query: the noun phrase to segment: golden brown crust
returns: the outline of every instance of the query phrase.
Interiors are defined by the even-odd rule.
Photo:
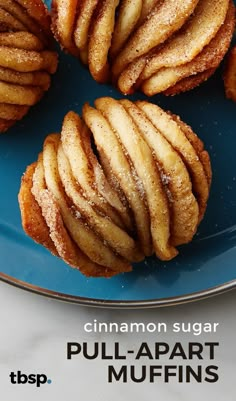
[[[171,198],[172,202],[168,202],[170,217],[170,222],[171,236],[170,241],[173,245],[188,243],[192,238],[196,230],[198,218],[199,210],[197,202],[192,192],[192,184],[186,167],[179,154],[169,142],[155,124],[154,119],[152,122],[152,110],[154,114],[158,111],[146,102],[138,102],[135,104],[127,100],[121,100],[122,104],[128,112],[135,122],[144,140],[146,141],[152,152],[152,156],[157,164],[161,172],[160,176],[162,184],[168,189],[167,193],[171,194]],[[160,120],[164,114],[157,118]],[[180,140],[181,141],[180,135],[178,135]]]
[[[162,92],[167,95],[172,95],[192,89],[210,77],[218,66],[228,49],[233,33],[233,28],[235,21],[235,7],[232,0],[189,0],[184,2],[177,0],[168,0],[162,1],[152,0],[138,1],[122,0],[118,2],[87,0],[80,2],[73,0],[67,1],[65,6],[65,0],[54,0],[52,6],[52,30],[64,49],[79,57],[83,63],[87,65],[94,79],[102,83],[110,81],[124,94],[130,94],[139,89],[149,96]],[[64,37],[59,33],[64,31]]]
[[[43,2],[42,0],[16,0],[16,1],[20,6],[26,10],[26,12],[32,20],[32,22],[30,22],[30,31],[43,40],[45,43],[47,45],[51,43],[50,26],[51,21],[49,13],[47,8]]]
[[[49,88],[51,80],[50,75],[56,72],[58,62],[56,52],[52,51],[50,24],[50,18],[47,10],[42,0],[0,0],[0,94],[1,116],[0,132],[4,132],[18,120],[23,117],[31,106],[40,100],[44,93]],[[20,106],[27,106],[24,109]]]
[[[193,168],[188,162],[187,164],[192,181],[193,187],[193,191],[198,199],[199,209],[199,222],[201,221],[205,213],[211,184],[212,176],[211,166],[209,156],[205,149],[203,143],[192,130],[190,126],[183,122],[177,115],[171,114],[172,117],[176,122],[194,149],[196,153],[195,160],[195,166],[197,162],[200,166],[197,168]]]
[[[122,197],[127,199],[129,207],[132,211],[131,218],[133,217],[135,227],[140,245],[140,247],[146,256],[152,255],[153,250],[150,229],[150,218],[145,203],[143,192],[140,193],[142,185],[138,188],[136,184],[137,177],[136,174],[132,174],[132,166],[125,156],[123,149],[109,123],[100,111],[86,104],[83,106],[83,119],[93,134],[94,139],[101,155],[101,164],[105,174],[111,182],[119,183],[119,189],[124,193]],[[112,157],[112,149],[117,158]]]
[[[18,197],[20,208],[21,213],[22,225],[26,233],[36,242],[46,247],[51,252],[55,255],[57,255],[57,252],[53,242],[50,237],[48,227],[42,215],[41,210],[33,195],[31,191],[32,187],[32,181],[33,175],[37,164],[36,162],[28,166],[25,173],[22,178],[20,191]]]
[[[232,100],[236,102],[236,46],[234,46],[230,51],[227,58],[224,74],[223,79],[224,77],[225,94],[227,98]]]
[[[227,24],[226,16],[229,3],[227,0],[222,2],[217,0],[200,0],[193,14],[183,28],[170,38],[170,40],[163,44],[162,48],[152,55],[147,64],[142,74],[142,78],[146,79],[156,73],[163,68],[171,68],[180,66],[190,62],[208,45],[217,34],[222,25],[223,20]],[[214,14],[212,16],[212,9],[215,8]],[[220,39],[218,43],[221,47]],[[212,49],[214,50],[216,46]]]
[[[0,45],[2,46],[13,47],[19,49],[31,50],[35,51],[39,51],[43,50],[44,47],[41,41],[34,35],[28,32],[23,31],[20,31],[16,32],[1,32],[0,39]]]
[[[200,85],[212,76],[216,70],[217,69],[213,68],[202,72],[195,75],[184,78],[178,82],[173,86],[164,91],[165,96],[173,96],[180,93],[185,92]]]
[[[179,251],[174,247],[191,241],[204,214],[209,193],[211,178],[211,168],[208,153],[204,150],[204,146],[191,129],[176,116],[165,112],[156,105],[141,101],[134,103],[127,100],[116,100],[106,97],[95,100],[95,107],[83,105],[83,120],[70,111],[63,121],[62,134],[49,134],[44,142],[43,151],[39,156],[38,162],[29,167],[23,178],[19,198],[24,230],[40,243],[40,236],[37,228],[34,233],[31,227],[35,212],[40,215],[38,221],[43,224],[41,241],[49,247],[47,242],[50,237],[59,256],[66,262],[88,276],[101,276],[108,277],[118,273],[131,271],[131,262],[137,262],[154,253],[160,260],[169,260],[175,257]],[[32,215],[29,206],[31,202],[34,206]],[[40,227],[36,219],[35,227]]]
[[[0,67],[0,81],[2,81],[23,86],[36,86],[40,87],[45,90],[48,90],[50,85],[51,79],[49,73],[45,71],[37,71],[33,73],[31,72],[25,72],[21,73],[17,71],[15,71],[11,69]]]
[[[107,97],[95,100],[95,106],[103,115],[109,123],[116,136],[121,144],[124,153],[128,155],[133,170],[136,171],[137,178],[142,184],[146,200],[146,205],[150,218],[150,228],[153,244],[157,257],[163,260],[169,260],[176,256],[177,252],[170,242],[170,220],[167,196],[163,188],[162,182],[155,163],[152,152],[145,140],[141,136],[133,119],[131,118],[123,107],[121,102]]]
[[[5,132],[15,124],[15,120],[0,118],[0,132]]]
[[[53,194],[47,189],[43,173],[43,156],[40,154],[31,179],[31,196],[33,195],[36,202],[39,208],[38,212],[41,214],[44,222],[47,226],[47,239],[49,235],[50,243],[53,241],[53,247],[55,247],[57,256],[61,257],[68,264],[73,267],[81,270],[85,275],[98,277],[101,276],[109,277],[114,274],[112,270],[98,265],[90,260],[78,247],[69,234],[64,224],[59,206]],[[35,216],[31,216],[33,222]]]
[[[193,132],[192,128],[181,120],[178,115],[171,114],[173,119],[175,120],[180,127],[195,150],[204,168],[208,184],[209,189],[210,189],[212,178],[212,173],[210,160],[208,154],[204,148],[204,144],[203,143],[197,135]]]
[[[143,0],[123,0],[119,8],[119,12],[113,32],[111,46],[110,51],[110,55],[111,59],[114,59],[122,48],[132,32],[135,28],[141,17],[143,6]],[[144,12],[145,14],[145,9]]]
[[[47,248],[50,252],[56,256],[61,256],[68,263],[76,268],[80,267],[81,271],[86,275],[111,277],[114,273],[108,269],[104,269],[103,267],[93,264],[86,257],[70,239],[67,240],[71,242],[71,248],[70,250],[68,242],[63,249],[58,247],[59,255],[51,236],[53,229],[59,238],[64,241],[66,235],[68,235],[62,225],[59,210],[56,208],[54,209],[56,214],[55,220],[55,226],[52,225],[52,216],[50,219],[51,228],[50,230],[43,216],[41,208],[32,193],[33,179],[37,162],[35,162],[28,166],[26,172],[22,178],[20,191],[18,197],[21,212],[22,224],[25,231],[33,240]],[[47,197],[50,195],[46,192],[42,194],[45,207],[51,206],[51,200]],[[85,268],[82,267],[85,262]],[[72,247],[74,251],[72,254]]]
[[[192,60],[183,64],[171,66],[166,68],[165,67],[160,69],[149,78],[143,82],[142,87],[143,91],[148,95],[151,95],[157,92],[165,91],[169,88],[172,89],[175,84],[182,80],[182,84],[181,83],[178,90],[182,92],[191,84],[197,86],[207,77],[209,77],[209,70],[217,67],[226,53],[230,43],[234,28],[234,6],[232,2],[230,2],[224,24],[220,28],[209,44],[204,47],[202,51],[197,54]],[[184,79],[190,77],[192,80],[184,81]],[[203,73],[201,76],[196,74]],[[205,71],[207,75],[204,75]]]
[[[123,257],[121,241],[118,241],[120,245],[120,251],[118,245],[114,252],[112,251],[109,238],[101,236],[101,233],[98,233],[94,224],[91,227],[91,223],[85,214],[86,203],[81,195],[82,207],[78,203],[74,203],[72,197],[73,193],[70,188],[68,193],[68,176],[66,179],[66,187],[63,186],[64,180],[61,176],[69,169],[69,163],[66,159],[60,143],[60,136],[57,134],[51,134],[44,140],[43,155],[43,168],[45,183],[48,193],[51,194],[51,200],[56,206],[60,213],[66,229],[69,235],[81,250],[92,262],[103,266],[109,268],[114,271],[129,271],[130,267]],[[127,238],[126,246],[128,251],[134,251],[135,242]],[[50,219],[50,208],[46,204],[45,210]],[[112,236],[115,237],[115,231]],[[44,196],[42,200],[44,204]],[[103,226],[105,225],[103,221]]]
[[[164,42],[175,32],[182,27],[194,10],[199,0],[186,0],[184,3],[180,0],[167,0],[158,4],[157,4],[144,22],[130,38],[124,49],[119,54],[113,64],[112,69],[113,76],[116,77],[121,73],[128,64],[134,61],[139,57],[146,54],[150,51]]]
[[[77,15],[77,10],[78,0],[70,0],[70,3],[68,4],[67,0],[53,0],[51,6],[51,13],[52,19],[51,28],[53,33],[55,37],[60,43],[63,49],[67,51],[75,56],[79,56],[79,52],[74,42],[73,35],[73,30],[75,26],[75,19]]]
[[[23,106],[17,105],[19,106],[3,103],[1,103],[0,106],[0,118],[3,119],[10,121],[10,120],[14,121],[19,120],[28,112],[29,108],[28,106]]]
[[[103,0],[101,4],[101,8],[95,13],[95,17],[90,31],[88,47],[88,60],[89,66],[91,73],[96,81],[102,83],[107,82],[110,76],[108,58],[108,54],[111,44],[113,29],[114,29],[116,8],[120,2],[117,0]]]

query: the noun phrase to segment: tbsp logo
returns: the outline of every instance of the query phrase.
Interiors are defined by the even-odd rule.
[[[32,374],[26,375],[20,371],[15,372],[11,372],[9,376],[12,384],[36,384],[37,387],[39,387],[44,384],[51,384],[52,382],[50,378],[49,380],[45,374]]]

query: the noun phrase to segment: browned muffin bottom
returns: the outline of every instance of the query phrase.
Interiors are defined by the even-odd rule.
[[[232,100],[236,102],[236,46],[234,46],[230,51],[227,58],[226,63],[224,74],[224,78],[225,92],[227,98]]]

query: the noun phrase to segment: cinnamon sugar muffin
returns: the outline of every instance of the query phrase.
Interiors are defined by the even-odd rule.
[[[71,111],[65,116],[60,134],[52,134],[48,135],[37,161],[28,167],[22,180],[19,198],[23,228],[28,235],[87,276],[98,276],[109,277],[132,269],[131,264],[153,254],[161,260],[172,260],[178,253],[177,247],[191,241],[205,213],[211,182],[211,168],[209,156],[197,135],[177,116],[163,110],[156,105],[144,101],[132,102],[126,99],[117,101],[108,97],[97,99],[94,108],[85,103],[81,117]]]
[[[149,96],[162,92],[168,95],[173,95],[193,88],[211,76],[219,65],[229,47],[234,28],[235,16],[235,8],[232,0],[132,0],[122,0],[118,1],[104,0],[52,0],[52,30],[63,49],[77,57],[88,67],[93,78],[99,83],[112,82],[123,94],[129,94],[139,89]]]
[[[57,70],[57,54],[52,49],[52,44],[50,26],[50,18],[47,10],[42,0],[2,0],[0,3],[0,132],[4,132],[27,113],[30,107],[39,101],[50,86],[51,76]]]

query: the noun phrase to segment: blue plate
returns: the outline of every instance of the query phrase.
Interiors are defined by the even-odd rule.
[[[47,134],[59,130],[64,116],[70,109],[81,113],[81,107],[85,101],[93,102],[97,97],[105,96],[122,97],[119,93],[110,86],[97,84],[77,60],[68,55],[60,54],[59,69],[53,79],[52,87],[40,103],[32,109],[26,117],[6,134],[0,136],[0,179],[1,185],[0,208],[0,278],[10,283],[32,291],[56,298],[89,305],[124,307],[140,307],[172,304],[197,299],[217,293],[236,286],[236,180],[235,157],[236,141],[235,122],[236,104],[225,99],[220,70],[207,82],[197,89],[185,94],[170,98],[161,95],[153,97],[151,101],[181,116],[183,120],[190,124],[203,141],[211,156],[213,171],[213,180],[210,198],[206,215],[192,243],[181,247],[180,254],[174,261],[163,263],[152,257],[134,267],[134,271],[109,279],[88,279],[77,271],[72,269],[25,235],[22,229],[17,197],[21,177],[27,165],[36,160],[38,153],[42,148],[43,141]],[[146,98],[142,95],[138,94],[130,99]]]

